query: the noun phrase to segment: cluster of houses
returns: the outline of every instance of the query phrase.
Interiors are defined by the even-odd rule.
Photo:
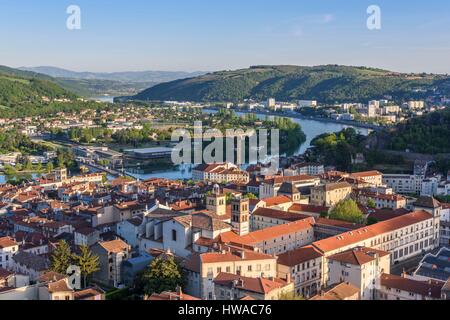
[[[109,289],[133,286],[136,275],[148,267],[154,259],[172,257],[181,265],[186,279],[185,285],[172,292],[155,293],[144,300],[273,300],[297,295],[311,300],[432,300],[449,299],[450,204],[442,203],[430,196],[409,197],[398,194],[386,184],[384,175],[377,171],[351,173],[327,171],[315,164],[296,165],[273,176],[261,176],[261,166],[251,166],[245,171],[222,164],[196,167],[194,183],[155,178],[144,181],[121,177],[105,183],[102,174],[88,174],[70,177],[64,168],[29,183],[17,186],[0,185],[0,299],[57,300],[102,300]],[[92,274],[91,286],[80,289],[71,289],[68,276],[51,271],[51,257],[61,240],[65,240],[75,252],[86,245],[99,260],[99,270]],[[356,201],[365,218],[359,223],[329,219],[327,214],[340,202],[349,199]],[[216,177],[224,172],[236,173],[229,181]]]

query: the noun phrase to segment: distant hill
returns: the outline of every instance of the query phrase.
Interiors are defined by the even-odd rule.
[[[182,72],[160,71],[124,72],[106,73],[84,72],[78,72],[50,66],[41,66],[39,67],[23,67],[18,69],[25,71],[29,71],[46,75],[56,78],[61,85],[81,95],[87,96],[107,94],[114,95],[133,95],[143,90],[163,82],[167,82],[180,79],[198,76],[204,74],[204,72]]]
[[[3,66],[0,66],[0,108],[10,108],[15,107],[19,104],[28,103],[41,102],[43,97],[47,97],[51,99],[69,98],[70,99],[76,98],[75,94],[61,87],[58,83],[54,82],[54,79],[48,76],[32,72],[19,70]]]
[[[398,99],[407,98],[419,98],[428,92],[439,90],[450,94],[450,80],[449,76],[422,74],[418,75],[404,74],[373,68],[330,65],[313,67],[291,66],[256,66],[246,69],[231,71],[222,71],[185,79],[159,84],[127,99],[144,100],[159,100],[200,101],[241,101],[245,99],[265,100],[270,97],[283,101],[291,101],[299,99],[312,99],[327,103],[344,102],[366,102],[371,99],[378,99],[388,95]]]
[[[193,77],[205,74],[205,72],[192,72],[192,73],[180,71],[145,71],[104,73],[86,72],[77,72],[55,67],[41,66],[43,67],[25,67],[19,68],[20,70],[36,72],[58,78],[87,79],[108,80],[112,81],[133,82],[153,82],[158,83],[171,81],[186,78]]]

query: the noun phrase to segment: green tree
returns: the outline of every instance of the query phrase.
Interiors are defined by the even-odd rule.
[[[183,278],[181,268],[176,262],[173,257],[168,257],[163,259],[162,258],[158,258],[152,261],[148,270],[145,271],[142,275],[142,281],[144,285],[144,293],[148,295],[155,293],[160,293],[164,291],[175,291],[178,286],[183,286]]]
[[[368,199],[367,202],[367,206],[370,208],[374,209],[376,208],[376,204],[374,200],[372,199]]]
[[[46,164],[46,171],[47,173],[51,173],[54,169],[53,163],[50,161]]]
[[[58,244],[56,248],[53,252],[50,259],[51,261],[51,270],[58,273],[65,274],[66,274],[67,268],[72,264],[73,260],[73,258],[69,244],[65,241],[61,240]]]
[[[80,267],[83,280],[83,284],[85,288],[88,285],[89,277],[95,272],[99,270],[99,257],[92,254],[92,253],[87,246],[80,246],[80,255],[74,255],[73,258],[74,262]]]
[[[362,212],[355,201],[351,199],[347,200],[344,200],[338,203],[331,211],[330,215],[330,219],[345,221],[355,223],[362,223],[364,219],[363,213]]]

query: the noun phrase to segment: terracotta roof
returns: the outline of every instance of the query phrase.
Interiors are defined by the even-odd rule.
[[[354,286],[348,283],[342,283],[335,286],[324,293],[311,298],[310,300],[346,300],[353,297],[361,292],[360,291],[360,290]],[[358,297],[359,299],[359,294]]]
[[[313,188],[316,189],[326,191],[326,192],[335,190],[349,188],[351,189],[353,187],[347,182],[340,182],[336,183],[329,183],[315,187]]]
[[[250,245],[254,245],[273,238],[282,236],[308,229],[312,230],[314,222],[314,218],[310,217],[299,221],[292,222],[287,224],[279,225],[261,230],[255,231],[248,234],[244,236],[239,237],[239,236],[231,241],[239,244]]]
[[[50,271],[43,274],[39,277],[39,282],[43,283],[48,282],[52,282],[61,280],[67,278],[67,276],[53,271]]]
[[[383,257],[389,255],[389,253],[385,251],[378,250],[365,247],[359,247],[357,248],[351,249],[328,257],[328,259],[345,263],[348,263],[354,265],[363,265],[367,263],[375,260],[375,255],[378,254],[378,256]]]
[[[380,284],[388,288],[398,289],[403,291],[415,293],[424,296],[429,296],[438,299],[441,297],[441,290],[445,283],[438,281],[419,281],[394,275],[388,274],[382,274],[380,278]]]
[[[11,247],[17,245],[16,241],[13,239],[9,237],[2,237],[4,238],[0,238],[0,248],[6,248]]]
[[[309,216],[300,214],[287,212],[273,209],[265,208],[258,208],[253,214],[253,216],[259,216],[277,219],[291,222],[301,220],[308,218],[309,218]]]
[[[282,254],[278,256],[277,264],[280,264],[286,266],[292,267],[300,264],[304,262],[319,258],[323,256],[318,250],[311,246],[305,246]]]
[[[61,292],[70,292],[74,291],[70,288],[69,288],[65,279],[64,279],[54,282],[48,284],[48,289],[50,293]]]
[[[170,300],[175,301],[173,300],[181,301],[185,300],[188,301],[201,300],[201,299],[185,294],[186,293],[168,292],[167,291],[159,294],[155,293],[146,299],[152,301]]]
[[[246,277],[228,273],[219,273],[214,280],[215,285],[232,286],[238,289],[252,292],[262,294],[267,294],[276,289],[282,288],[288,284],[285,281],[275,278],[272,280],[263,277],[257,278]]]
[[[200,255],[201,263],[216,263],[220,262],[239,261],[265,260],[270,259],[276,259],[272,256],[267,254],[258,253],[253,251],[246,250],[242,250],[240,255],[235,252],[215,253],[205,253]]]
[[[363,241],[379,235],[412,225],[432,218],[431,214],[425,211],[417,211],[389,220],[385,221],[369,226],[358,229],[333,237],[314,242],[313,245],[322,252],[332,251],[349,245]]]
[[[129,245],[123,241],[119,239],[120,240],[114,240],[106,242],[99,242],[99,245],[109,252],[118,253],[118,252],[127,251],[129,250]]]
[[[414,204],[415,207],[427,208],[431,208],[433,209],[441,207],[441,204],[437,200],[432,197],[426,196],[420,196]]]
[[[104,294],[104,291],[98,288],[88,288],[74,293],[74,299],[77,300],[95,300],[95,297]]]
[[[266,203],[267,207],[277,206],[278,205],[287,203],[291,203],[292,201],[289,197],[281,195],[282,196],[279,196],[268,198],[261,200],[264,201]]]
[[[328,212],[330,208],[323,206],[310,205],[302,204],[293,204],[289,209],[289,211],[294,212],[303,212],[314,213],[319,214],[323,212]]]
[[[367,177],[378,176],[382,175],[382,173],[378,171],[368,171],[364,172],[352,173],[350,176],[354,178],[363,178]]]

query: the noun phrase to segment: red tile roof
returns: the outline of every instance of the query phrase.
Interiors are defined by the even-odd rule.
[[[389,255],[389,252],[363,247],[359,247],[336,254],[328,257],[328,259],[354,265],[363,265],[376,259],[376,255],[383,257]]]
[[[238,289],[252,292],[260,294],[267,294],[276,289],[282,288],[288,284],[285,281],[275,278],[274,279],[258,278],[245,277],[233,274],[227,273],[219,273],[214,280],[215,285],[229,286],[233,286]]]
[[[300,264],[304,262],[319,258],[323,256],[318,250],[311,246],[304,246],[306,247],[299,248],[282,254],[278,256],[277,264],[280,264],[286,266],[292,267]]]
[[[427,220],[432,219],[432,215],[425,211],[416,211],[390,220],[389,220],[365,227],[333,237],[318,241],[313,243],[313,245],[322,252],[328,252],[366,240],[377,236]]]
[[[445,283],[438,281],[419,281],[394,275],[388,274],[382,274],[380,280],[380,284],[388,288],[398,289],[403,291],[415,293],[424,296],[429,296],[433,298],[439,299],[441,296],[441,290]]]

